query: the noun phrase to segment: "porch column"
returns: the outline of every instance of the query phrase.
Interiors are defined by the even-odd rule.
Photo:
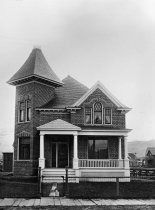
[[[122,159],[122,152],[121,143],[122,137],[119,137],[119,159]]]
[[[124,136],[124,162],[125,160],[124,165],[126,169],[129,169],[129,165],[128,152],[127,140],[127,136]]]
[[[74,151],[73,156],[74,154],[73,161],[73,167],[74,169],[78,169],[78,135],[76,134],[74,134]]]
[[[44,134],[40,134],[40,154],[39,163],[39,167],[41,167],[41,169],[45,168],[45,164],[44,151]]]

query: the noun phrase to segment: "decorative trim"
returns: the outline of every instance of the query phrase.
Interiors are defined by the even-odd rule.
[[[37,83],[43,85],[44,85],[51,88],[53,86],[48,84],[47,84],[40,81],[35,80],[31,80],[33,81],[26,82],[22,84],[18,84],[15,86],[19,87],[27,84],[33,83]]]
[[[127,133],[131,132],[131,129],[126,129],[122,130],[83,130],[78,132],[78,135],[83,135],[88,136],[86,135],[90,136],[88,135],[92,136],[91,135],[101,136],[99,135],[104,136],[127,136]]]
[[[31,132],[23,131],[17,134],[16,135],[16,136],[21,137],[30,137],[30,133]]]
[[[117,99],[113,96],[109,90],[104,87],[102,83],[98,81],[90,90],[87,90],[89,91],[85,93],[78,101],[73,104],[73,106],[77,106],[81,105],[81,103],[85,101],[88,97],[90,95],[98,88],[114,103],[117,107],[123,109],[121,108],[130,110],[130,108],[129,108],[124,105]]]
[[[48,108],[37,108],[34,110],[39,111],[46,111],[51,112],[49,111],[55,112],[59,112],[57,113],[61,112],[65,112],[66,110],[67,109],[62,109],[54,108],[56,109]],[[66,113],[67,115],[67,112]]]
[[[93,105],[93,109],[92,114],[93,119],[92,124],[96,126],[99,126],[103,125],[104,121],[103,120],[103,105],[100,101],[96,101]],[[94,106],[96,103],[100,103],[102,107],[101,112],[102,112],[101,114],[102,120],[101,118],[102,122],[103,123],[98,124],[95,124],[94,121]]]
[[[53,83],[60,86],[64,84],[65,83],[59,82],[52,80],[49,79],[38,75],[33,74],[29,76],[28,76],[18,79],[11,81],[7,81],[8,84],[15,85],[14,83],[16,83],[17,81],[17,83],[22,81],[23,80],[29,79],[33,77],[35,77],[39,79],[42,79],[48,82]]]

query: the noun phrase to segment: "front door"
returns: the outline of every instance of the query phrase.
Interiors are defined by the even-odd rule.
[[[66,168],[64,167],[69,166],[69,147],[68,143],[54,142],[52,144],[52,167],[55,168]]]

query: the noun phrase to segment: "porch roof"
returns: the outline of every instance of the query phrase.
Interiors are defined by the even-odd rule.
[[[59,131],[77,131],[81,130],[81,128],[65,121],[60,119],[55,120],[48,123],[42,125],[38,127],[37,126],[37,130],[41,130],[44,131],[42,130],[46,131],[44,130]]]

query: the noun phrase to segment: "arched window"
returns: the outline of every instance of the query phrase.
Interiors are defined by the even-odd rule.
[[[100,102],[96,102],[94,105],[94,124],[102,124],[102,104]]]

